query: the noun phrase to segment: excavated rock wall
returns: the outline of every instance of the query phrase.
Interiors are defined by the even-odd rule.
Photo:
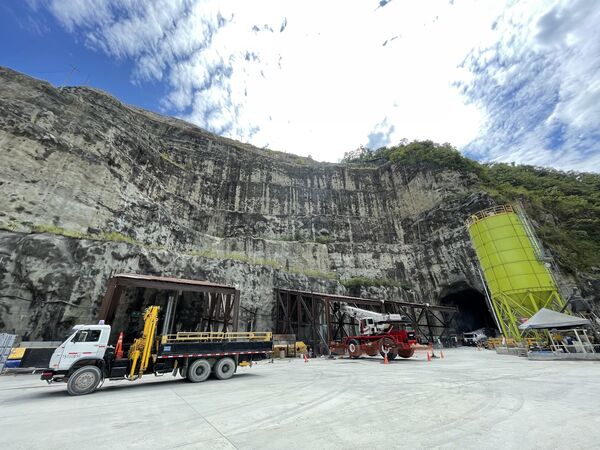
[[[340,282],[356,277],[383,279],[414,288],[414,300],[436,302],[441,293],[462,282],[481,290],[464,221],[469,214],[493,204],[487,194],[475,191],[472,175],[425,166],[405,167],[389,163],[371,166],[318,163],[306,158],[257,148],[219,137],[184,122],[126,106],[102,92],[86,88],[58,88],[7,69],[0,69],[0,252],[0,329],[15,331],[30,339],[55,339],[73,324],[93,319],[111,272],[135,272],[201,279],[239,286],[245,319],[259,328],[271,327],[275,287],[388,298],[406,298],[407,292],[397,287],[360,286],[347,290]]]

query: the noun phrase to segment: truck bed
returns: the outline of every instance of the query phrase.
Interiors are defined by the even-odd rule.
[[[216,333],[179,333],[176,335],[167,335],[162,337],[159,346],[157,354],[157,359],[188,357],[206,357],[215,356],[271,353],[273,344],[271,333]]]

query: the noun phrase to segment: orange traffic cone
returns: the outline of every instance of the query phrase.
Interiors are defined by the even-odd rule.
[[[123,332],[120,332],[117,343],[115,348],[115,352],[116,358],[120,359],[121,358],[123,357]]]
[[[427,361],[430,362],[431,360],[431,355],[428,351],[427,353]]]
[[[443,351],[440,351],[440,355],[443,360],[445,358],[444,355]]]
[[[389,364],[389,362],[388,358],[387,353],[384,353],[384,362],[382,363],[387,364]]]
[[[307,363],[308,361],[308,356],[306,353],[302,356],[304,357],[304,362]]]

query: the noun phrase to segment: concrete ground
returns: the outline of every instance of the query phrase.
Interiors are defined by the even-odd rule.
[[[276,360],[274,364],[262,363],[251,368],[240,368],[233,379],[226,381],[211,380],[197,385],[169,376],[162,378],[149,377],[141,382],[107,382],[93,395],[69,397],[63,384],[47,385],[36,375],[0,376],[0,447],[8,449],[54,449],[141,448],[150,449],[287,448],[310,449],[339,448],[458,448],[463,449],[598,448],[600,444],[600,366],[597,362],[561,361],[537,362],[469,348],[446,350],[446,358],[426,362],[424,355],[383,365],[380,358],[326,360]]]

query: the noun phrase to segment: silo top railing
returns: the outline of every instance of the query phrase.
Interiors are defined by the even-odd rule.
[[[515,211],[511,205],[507,204],[508,205],[499,205],[495,206],[479,211],[468,218],[466,222],[468,227],[488,217],[497,215],[501,214],[514,213]]]

